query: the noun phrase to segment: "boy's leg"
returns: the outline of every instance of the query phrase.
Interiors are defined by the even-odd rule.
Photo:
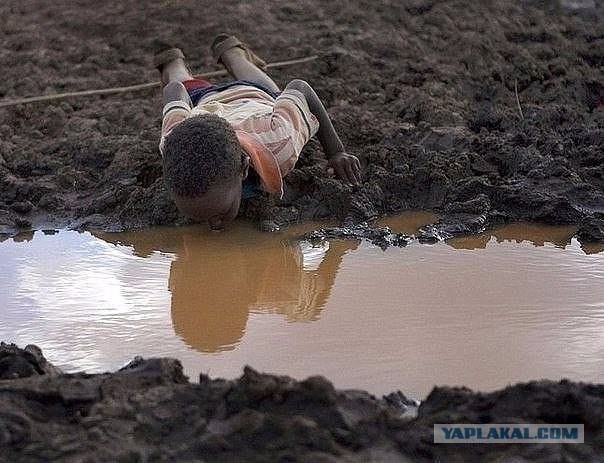
[[[274,81],[263,71],[254,64],[248,60],[245,50],[238,47],[234,47],[225,51],[224,51],[220,57],[222,62],[230,74],[237,80],[247,80],[261,85],[274,92],[279,92],[280,90]]]

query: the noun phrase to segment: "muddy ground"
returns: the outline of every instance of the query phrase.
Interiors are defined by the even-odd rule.
[[[221,31],[236,32],[270,62],[318,53],[316,62],[273,72],[281,86],[294,76],[308,80],[322,97],[349,151],[363,159],[364,183],[354,189],[324,175],[325,161],[317,142],[309,143],[297,167],[288,177],[284,201],[267,198],[245,205],[242,216],[283,226],[293,221],[328,217],[359,222],[410,208],[433,209],[444,214],[431,235],[470,233],[502,222],[528,220],[579,225],[578,236],[584,240],[604,240],[604,111],[603,59],[604,53],[603,1],[591,0],[470,2],[429,0],[385,1],[286,1],[275,4],[258,1],[143,0],[136,2],[78,0],[8,0],[0,3],[0,100],[52,93],[118,86],[158,80],[151,64],[155,38],[182,46],[196,72],[217,69],[207,51],[213,37]],[[0,108],[0,233],[11,234],[19,230],[66,227],[114,230],[184,222],[165,192],[157,147],[161,107],[159,90]]]
[[[21,462],[63,461],[94,462],[210,461],[215,462],[253,461],[262,462],[430,462],[435,461],[458,462],[604,462],[604,385],[543,381],[520,384],[488,394],[475,393],[465,388],[436,387],[419,407],[399,391],[378,399],[366,392],[336,390],[328,380],[318,376],[301,381],[260,373],[247,367],[237,380],[212,379],[202,374],[197,382],[188,382],[177,359],[136,359],[118,372],[92,375],[82,373],[65,375],[45,360],[37,346],[28,346],[23,350],[13,345],[0,344],[0,461]],[[433,423],[585,423],[585,444],[454,445],[433,443]]]

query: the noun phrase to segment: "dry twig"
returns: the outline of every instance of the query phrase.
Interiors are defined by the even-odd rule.
[[[104,95],[129,92],[145,90],[162,86],[160,81],[127,86],[72,92],[53,94],[2,101],[0,101],[0,108],[23,104],[41,102],[76,97],[96,95]],[[317,59],[318,55],[314,55],[306,57],[284,61],[269,63],[266,67],[271,68],[283,67],[296,64],[300,64],[312,61]],[[227,70],[217,70],[193,76],[197,78],[207,78],[228,75]]]

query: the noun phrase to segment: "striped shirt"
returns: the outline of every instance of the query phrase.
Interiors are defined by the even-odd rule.
[[[163,147],[165,138],[177,124],[189,117],[205,114],[213,114],[224,118],[238,131],[244,132],[258,142],[265,154],[250,156],[252,164],[261,177],[272,171],[259,165],[269,161],[266,157],[271,156],[270,162],[278,165],[279,177],[283,177],[293,169],[301,151],[310,138],[318,131],[319,125],[316,117],[312,114],[302,93],[292,89],[285,90],[276,99],[256,87],[245,85],[238,85],[219,92],[212,92],[204,96],[193,109],[186,102],[180,101],[169,102],[164,106],[160,146],[160,151],[163,156]],[[274,183],[276,179],[263,179],[265,184]]]

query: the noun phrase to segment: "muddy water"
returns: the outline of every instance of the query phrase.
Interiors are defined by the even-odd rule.
[[[277,234],[263,234],[242,223],[223,233],[210,233],[202,227],[169,228],[119,234],[61,232],[52,235],[41,232],[0,243],[0,339],[20,344],[37,343],[50,360],[68,370],[102,371],[117,368],[136,355],[180,357],[188,374],[194,377],[201,371],[224,377],[237,377],[246,363],[265,371],[301,377],[319,373],[328,376],[338,387],[367,389],[377,394],[398,389],[422,398],[434,384],[464,385],[487,391],[513,382],[544,377],[603,382],[604,376],[604,255],[598,247],[582,249],[576,240],[569,240],[574,228],[515,225],[476,237],[462,238],[431,246],[415,244],[385,251],[369,244],[350,241],[333,241],[317,247],[293,240],[303,229]],[[409,233],[435,218],[431,214],[417,213],[387,220],[393,228]]]

